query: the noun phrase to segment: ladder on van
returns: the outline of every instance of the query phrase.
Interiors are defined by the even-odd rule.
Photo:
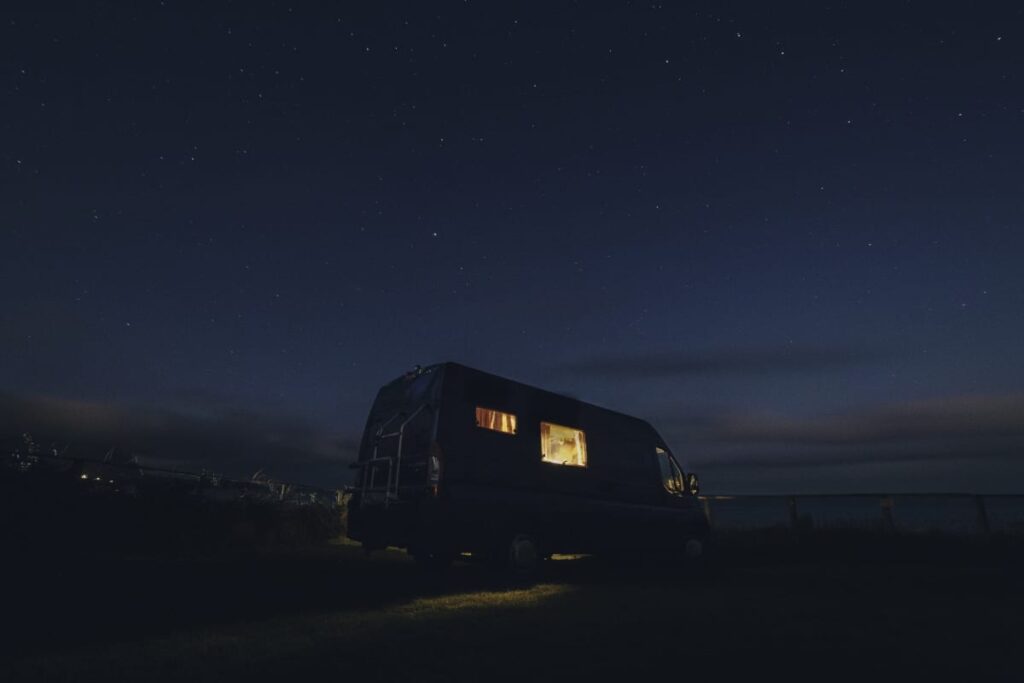
[[[381,423],[377,432],[373,451],[370,458],[364,464],[360,489],[360,507],[365,507],[368,503],[375,504],[382,503],[386,509],[391,503],[399,499],[399,490],[403,444],[405,428],[426,406],[422,405],[401,422],[396,431],[385,433],[386,426],[403,414],[399,413]],[[377,482],[379,465],[386,465],[387,474],[383,487]],[[394,455],[385,454],[385,445],[389,439],[397,439],[396,447]]]

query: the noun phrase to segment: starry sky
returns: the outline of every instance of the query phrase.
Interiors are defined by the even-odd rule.
[[[647,418],[711,492],[916,491],[1024,491],[1024,235],[1024,14],[1012,3],[731,3],[569,2],[187,3],[167,2],[27,4],[0,11],[0,428],[7,435],[30,430],[86,448],[113,442],[163,464],[244,476],[259,467],[288,480],[338,487],[377,387],[414,365],[454,360]]]

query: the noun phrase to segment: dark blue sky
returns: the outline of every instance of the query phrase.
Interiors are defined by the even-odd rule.
[[[714,490],[1021,490],[1024,486],[1024,277],[1020,269],[1024,199],[1024,16],[1011,2],[978,7],[922,3],[837,4],[697,3],[382,3],[310,6],[284,3],[153,3],[7,7],[0,30],[0,381],[8,433],[32,429],[64,438],[118,441],[165,461],[244,474],[257,466],[309,483],[338,485],[376,387],[416,363],[455,360],[649,418]]]

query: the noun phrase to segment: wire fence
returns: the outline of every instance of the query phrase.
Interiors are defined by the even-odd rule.
[[[1024,495],[1012,495],[953,493],[866,493],[862,494],[757,495],[707,495],[701,497],[705,512],[713,529],[725,531],[787,528],[792,530],[835,529],[845,528],[879,530],[887,532],[922,533],[937,532],[967,535],[1007,534],[1024,535]]]
[[[55,553],[204,554],[262,549],[312,547],[340,537],[345,527],[345,491],[278,481],[258,472],[248,479],[235,479],[208,472],[190,472],[142,464],[134,458],[111,450],[103,458],[88,458],[19,447],[0,457],[0,546],[46,556]]]
[[[839,529],[859,529],[909,533],[1000,534],[1024,535],[1024,494],[914,493],[859,493],[849,494],[755,495],[701,495],[704,511],[713,529],[723,531]],[[121,459],[112,451],[103,459],[76,458],[55,452],[42,452],[32,447],[11,449],[0,462],[0,469],[48,479],[74,480],[81,489],[94,492],[143,496],[169,492],[205,500],[271,502],[285,505],[342,508],[350,491],[348,487],[329,489],[276,480],[259,471],[248,479],[231,479],[207,471],[191,472],[140,464],[133,458]]]
[[[8,471],[39,477],[77,480],[81,486],[96,492],[142,495],[156,491],[172,491],[212,500],[254,500],[296,505],[340,506],[345,499],[345,488],[330,489],[280,481],[266,475],[262,470],[255,473],[248,479],[234,479],[206,471],[192,472],[141,464],[134,458],[114,459],[114,451],[109,452],[107,458],[97,459],[69,456],[53,453],[12,450],[2,462],[2,467]]]

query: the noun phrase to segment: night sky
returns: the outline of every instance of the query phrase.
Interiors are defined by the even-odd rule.
[[[1015,3],[663,3],[195,3],[168,2],[35,4],[0,11],[0,425],[5,435],[30,431],[83,450],[112,442],[161,464],[246,476],[259,467],[283,479],[339,487],[376,388],[414,365],[453,360],[650,419],[709,491],[1024,491],[1024,16]]]

